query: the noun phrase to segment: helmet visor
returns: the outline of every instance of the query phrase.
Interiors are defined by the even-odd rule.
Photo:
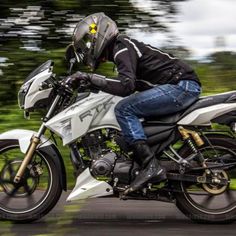
[[[86,24],[86,31],[88,27],[86,23],[82,22],[83,23],[79,23],[75,29],[73,36],[73,41],[75,52],[77,55],[77,61],[82,62],[87,65],[92,67],[91,63],[88,62],[88,56],[89,58],[92,54],[93,56],[95,40],[95,35],[89,33],[84,30]]]

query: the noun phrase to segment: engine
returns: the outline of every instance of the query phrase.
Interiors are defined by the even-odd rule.
[[[121,156],[117,156],[115,153],[111,152],[105,155],[99,159],[94,161],[91,166],[90,170],[94,177],[101,180],[114,181],[115,180],[120,184],[125,185],[129,184],[132,179],[134,179],[137,174],[139,170],[139,168],[138,164],[129,159],[126,158]]]
[[[118,183],[126,185],[130,183],[130,182],[135,176],[139,170],[139,166],[129,158],[120,152],[120,147],[116,144],[115,140],[117,136],[117,131],[108,129],[102,129],[104,130],[99,130],[92,132],[88,134],[81,140],[80,144],[84,151],[84,155],[83,159],[89,161],[90,170],[93,176],[98,179],[108,181],[113,181],[116,179]]]
[[[100,129],[87,134],[82,138],[80,143],[79,144],[79,148],[82,148],[84,152],[83,158],[86,159],[93,161],[98,159],[112,150],[117,148],[117,146],[115,142],[114,141],[114,135],[115,137],[117,131],[116,130],[104,129]]]
[[[113,172],[116,160],[116,154],[112,152],[111,152],[109,153],[108,153],[104,156],[97,160],[95,160],[93,161],[90,169],[93,176],[97,177],[102,176],[107,177],[111,177],[111,175]]]

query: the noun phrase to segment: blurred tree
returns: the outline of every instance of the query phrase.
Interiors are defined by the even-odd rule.
[[[224,51],[220,52],[216,52],[212,54],[208,57],[211,62],[211,64],[216,66],[220,68],[220,69],[227,70],[236,69],[236,54],[235,52],[227,51]]]
[[[223,49],[221,48],[225,48],[226,44],[226,42],[225,37],[221,36],[217,36],[215,39],[215,45],[217,49],[219,48]]]

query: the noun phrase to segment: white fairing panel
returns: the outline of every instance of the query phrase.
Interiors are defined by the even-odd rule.
[[[219,104],[202,108],[195,110],[190,113],[181,119],[177,124],[180,125],[209,125],[211,122],[211,120],[219,116],[234,110],[236,110],[236,103],[225,103],[223,104]]]
[[[24,109],[28,109],[29,108],[39,100],[43,99],[48,97],[52,89],[53,88],[49,88],[44,90],[39,90],[41,84],[46,80],[51,77],[52,73],[52,71],[48,69],[49,70],[45,70],[35,76],[25,84],[30,83],[33,81],[28,92],[27,99],[25,100]]]
[[[71,142],[82,136],[88,132],[94,130],[98,128],[105,128],[107,127],[116,129],[120,129],[115,116],[114,111],[115,106],[122,98],[108,94],[100,91],[97,95],[92,93],[87,97],[75,103],[49,120],[45,125],[51,130],[61,137],[63,141],[63,145],[66,145]]]
[[[68,196],[67,201],[80,200],[82,199],[93,198],[104,196],[112,195],[113,194],[113,190],[111,186],[107,183],[104,181],[99,181],[92,177],[90,173],[89,168],[88,168],[78,176],[75,187],[74,188],[70,195]]]

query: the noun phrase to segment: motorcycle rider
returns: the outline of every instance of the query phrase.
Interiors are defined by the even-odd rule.
[[[198,99],[201,89],[201,85],[197,76],[191,67],[182,61],[172,55],[150,45],[145,44],[136,40],[120,34],[118,29],[116,23],[103,13],[96,13],[86,17],[77,24],[73,34],[73,45],[76,56],[78,60],[91,67],[94,71],[102,61],[111,61],[116,65],[118,74],[117,78],[107,78],[102,75],[78,72],[67,78],[66,84],[75,89],[79,84],[81,80],[88,80],[92,85],[105,92],[115,95],[126,97],[117,104],[115,108],[115,112],[117,120],[122,130],[125,139],[132,149],[134,156],[141,165],[141,170],[125,192],[127,194],[139,190],[150,181],[154,180],[158,182],[166,179],[166,174],[164,168],[160,166],[153,152],[147,143],[147,138],[144,132],[140,119],[152,116],[162,116],[175,113],[185,109]]]

